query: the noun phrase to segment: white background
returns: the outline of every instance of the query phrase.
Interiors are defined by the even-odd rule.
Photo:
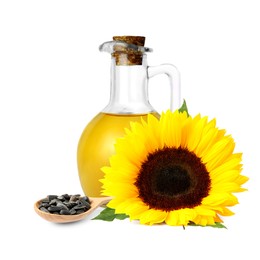
[[[95,251],[95,258],[118,259],[237,259],[259,259],[259,184],[259,132],[260,44],[260,8],[257,1],[203,0],[118,1],[114,0],[107,1],[9,0],[0,0],[0,192],[1,196],[0,211],[1,224],[0,235],[0,259],[88,259],[91,251]],[[210,119],[216,117],[218,126],[227,130],[236,139],[236,152],[243,152],[244,174],[250,177],[250,181],[245,185],[250,191],[238,195],[240,204],[233,208],[235,215],[224,220],[228,230],[190,227],[184,231],[181,227],[157,226],[142,226],[127,220],[111,222],[92,221],[91,217],[81,222],[65,225],[53,224],[45,221],[35,214],[33,207],[35,201],[49,194],[82,193],[77,173],[76,156],[77,142],[86,123],[108,103],[110,58],[107,53],[99,53],[98,46],[105,41],[111,40],[113,35],[146,35],[146,45],[155,51],[147,57],[149,65],[157,65],[161,63],[172,63],[180,69],[182,80],[182,97],[186,99],[191,114],[208,115]],[[151,80],[150,89],[151,102],[158,111],[168,108],[168,80],[161,76]]]

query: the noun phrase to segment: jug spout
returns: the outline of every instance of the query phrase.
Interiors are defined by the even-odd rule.
[[[147,52],[152,52],[152,48],[144,47],[145,39],[145,37],[141,36],[114,36],[112,41],[106,42],[101,45],[100,45],[99,49],[100,51],[104,51],[110,53],[114,57],[116,61],[116,65],[129,65],[127,66],[134,65],[142,65],[142,62],[143,54]]]

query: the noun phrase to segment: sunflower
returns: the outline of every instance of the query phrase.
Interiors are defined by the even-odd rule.
[[[113,198],[107,206],[114,209],[117,214],[128,214],[131,220],[139,220],[141,224],[151,225],[164,222],[169,225],[178,226],[185,226],[191,223],[204,226],[222,222],[220,215],[229,216],[234,214],[228,207],[238,204],[238,199],[232,193],[246,191],[241,186],[249,179],[240,174],[242,169],[242,153],[234,153],[235,144],[233,138],[224,131],[217,128],[215,119],[209,121],[207,117],[196,116],[192,118],[185,112],[176,112],[167,111],[158,119],[151,115],[149,115],[146,123],[143,119],[142,123],[133,122],[123,138],[117,139],[115,146],[116,152],[110,159],[110,166],[103,167],[104,177],[101,181],[103,185],[102,194]]]

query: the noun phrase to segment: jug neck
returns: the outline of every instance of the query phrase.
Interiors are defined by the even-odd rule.
[[[114,114],[145,114],[155,112],[149,102],[148,98],[147,87],[148,82],[147,65],[146,56],[144,53],[142,56],[142,61],[140,65],[119,65],[122,63],[118,62],[118,57],[112,57],[111,68],[111,79],[110,100],[108,105],[102,112]],[[119,58],[124,60],[124,55],[128,54],[121,54]]]

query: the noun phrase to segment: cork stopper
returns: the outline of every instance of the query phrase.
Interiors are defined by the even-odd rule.
[[[114,51],[112,54],[113,57],[115,57],[116,63],[116,65],[142,65],[142,62],[143,52],[136,50],[132,48],[129,48],[125,46],[115,45],[114,47]],[[144,47],[145,41],[145,37],[141,36],[114,36],[113,39],[115,41],[119,41],[138,46],[140,46]]]
[[[145,37],[141,36],[114,36],[113,39],[115,41],[123,41],[129,44],[133,44],[139,46],[144,46],[145,42]]]

